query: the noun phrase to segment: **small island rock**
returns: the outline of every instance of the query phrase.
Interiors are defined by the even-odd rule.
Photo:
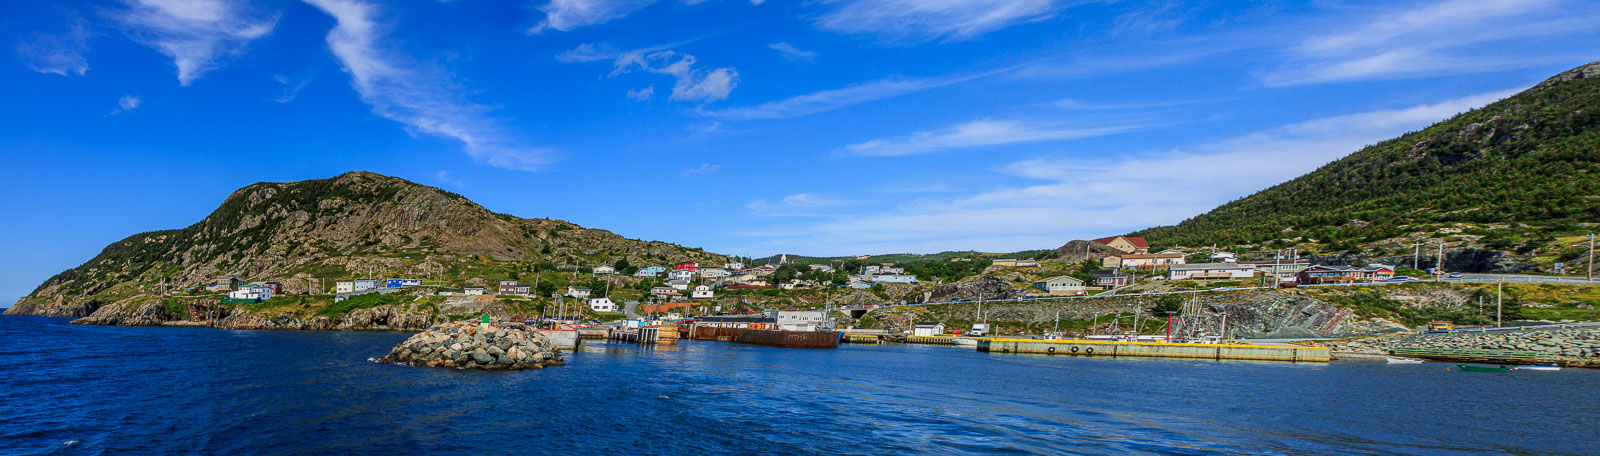
[[[518,326],[497,327],[485,324],[442,324],[412,336],[392,349],[390,353],[376,361],[421,366],[505,370],[536,369],[564,364],[560,351],[546,337],[530,327]]]

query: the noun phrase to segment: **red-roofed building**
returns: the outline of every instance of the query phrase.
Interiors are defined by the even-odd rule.
[[[698,271],[698,262],[682,262],[674,265],[674,270],[682,270],[692,272]]]
[[[639,312],[646,315],[657,314],[665,314],[674,309],[685,308],[695,304],[688,302],[668,302],[663,304],[647,304],[639,306]]]
[[[1091,240],[1094,242],[1130,254],[1147,254],[1149,249],[1149,245],[1144,237],[1131,237],[1119,235]]]

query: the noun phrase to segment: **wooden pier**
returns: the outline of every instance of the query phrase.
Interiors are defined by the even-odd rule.
[[[647,344],[676,344],[681,335],[675,326],[648,326],[631,329],[613,329],[608,336],[612,340],[634,343]]]

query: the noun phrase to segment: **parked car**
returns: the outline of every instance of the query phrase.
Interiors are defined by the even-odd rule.
[[[1453,272],[1448,274],[1449,279],[1450,278],[1461,278],[1463,277],[1462,273],[1458,272]]]
[[[1421,280],[1414,277],[1404,276],[1400,276],[1384,280],[1384,282],[1391,283],[1399,283],[1420,282]]]

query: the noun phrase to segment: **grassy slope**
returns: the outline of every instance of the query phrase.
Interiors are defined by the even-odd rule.
[[[1560,82],[1547,89],[1525,92],[1412,133],[1365,148],[1308,174],[1222,206],[1173,226],[1156,227],[1131,233],[1149,238],[1156,246],[1181,246],[1253,244],[1305,235],[1339,250],[1357,242],[1393,237],[1409,230],[1406,225],[1517,223],[1532,225],[1536,233],[1571,234],[1583,231],[1577,223],[1600,221],[1600,77]],[[1370,224],[1362,228],[1349,223],[1358,219]]]

